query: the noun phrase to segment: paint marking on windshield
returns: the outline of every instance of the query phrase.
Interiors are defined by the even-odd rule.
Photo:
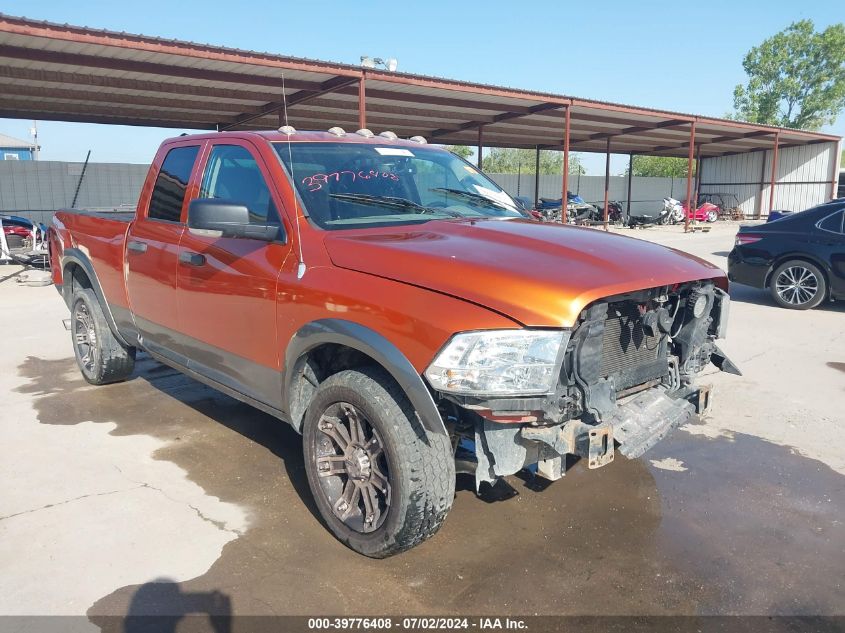
[[[324,185],[328,185],[332,179],[335,182],[341,182],[341,180],[350,180],[354,182],[358,180],[388,179],[394,181],[399,181],[399,176],[394,173],[375,170],[363,171],[340,170],[330,173],[315,173],[302,179],[302,184],[306,186],[309,192],[314,192],[320,190]]]

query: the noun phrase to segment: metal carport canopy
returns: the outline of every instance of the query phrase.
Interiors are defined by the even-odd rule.
[[[839,141],[836,136],[507,88],[401,73],[392,73],[353,66],[32,20],[0,14],[0,117],[201,129],[268,129],[280,125],[283,93],[287,94],[289,123],[300,129],[324,129],[336,125],[353,130],[365,125],[375,131],[392,130],[401,136],[421,135],[434,143],[476,145],[483,131],[484,146],[563,149],[565,111],[569,108],[571,127],[569,150],[606,152],[610,138],[612,152],[687,157],[694,122],[696,152],[703,158],[772,148],[776,135],[780,147]]]

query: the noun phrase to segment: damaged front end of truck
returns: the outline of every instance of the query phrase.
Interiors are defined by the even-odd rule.
[[[723,371],[740,374],[715,343],[725,337],[730,303],[729,296],[710,279],[647,289],[604,298],[584,307],[574,327],[566,330],[528,330],[518,334],[497,333],[499,339],[480,333],[457,334],[441,352],[425,374],[439,398],[440,411],[452,435],[459,472],[473,472],[478,486],[536,465],[537,474],[554,481],[564,475],[569,454],[586,459],[589,468],[598,468],[613,461],[616,449],[628,458],[637,458],[673,430],[697,415],[705,415],[710,405],[710,387],[695,385],[696,378],[710,362]]]

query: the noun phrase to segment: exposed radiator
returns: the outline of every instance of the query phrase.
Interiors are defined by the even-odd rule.
[[[604,329],[601,376],[609,376],[623,373],[627,376],[621,381],[617,380],[617,390],[637,383],[630,380],[643,378],[643,382],[648,379],[658,377],[662,372],[659,367],[654,369],[660,353],[660,335],[647,336],[643,330],[640,315],[636,304],[631,302],[622,302],[609,305]],[[646,372],[643,376],[633,376],[635,370],[641,366]],[[653,369],[645,369],[648,365]]]

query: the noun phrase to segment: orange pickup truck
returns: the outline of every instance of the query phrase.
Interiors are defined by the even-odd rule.
[[[465,160],[418,137],[402,141],[391,132],[300,132],[287,127],[271,132],[239,132],[184,136],[165,141],[154,159],[134,215],[57,211],[48,235],[53,278],[71,312],[72,344],[84,379],[98,386],[130,377],[137,350],[275,416],[301,432],[309,485],[325,522],[339,540],[366,556],[385,557],[413,547],[437,532],[452,504],[457,471],[474,473],[478,487],[527,468],[553,481],[565,473],[568,454],[584,458],[591,469],[609,464],[617,450],[632,459],[707,406],[708,390],[694,386],[695,377],[711,362],[724,371],[737,371],[715,344],[725,334],[729,307],[726,277],[718,267],[681,252],[598,230],[529,221],[507,193]]]

